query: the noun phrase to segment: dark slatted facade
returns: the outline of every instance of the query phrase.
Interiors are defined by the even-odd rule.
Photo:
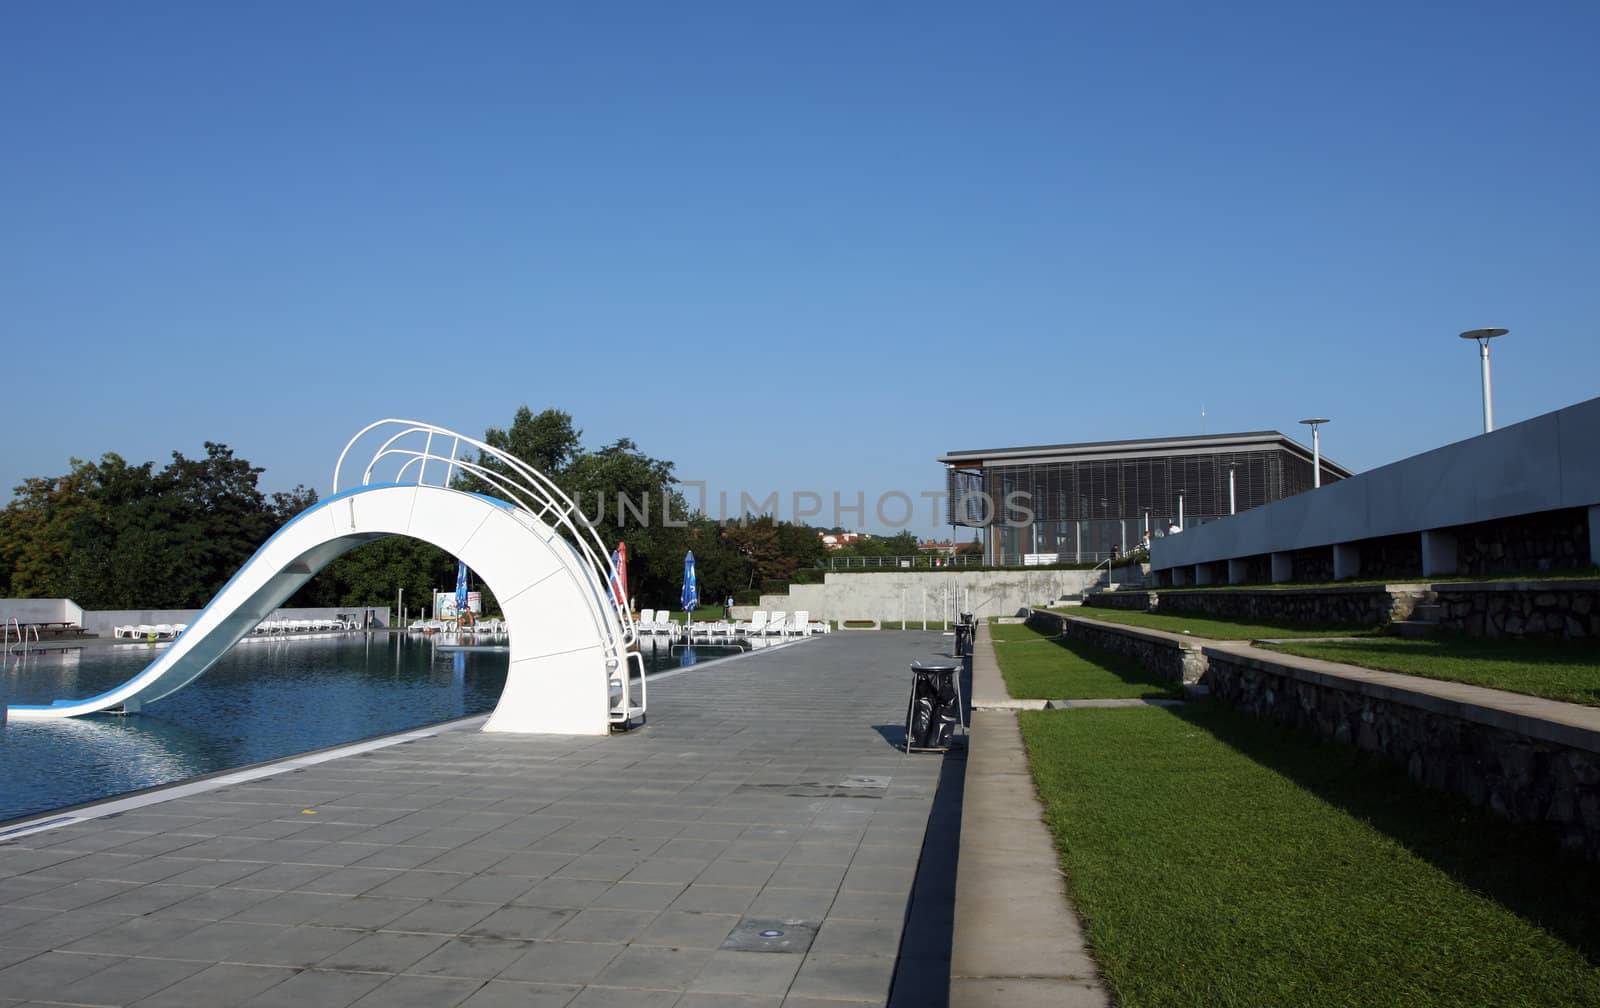
[[[986,528],[986,559],[995,564],[1094,562],[1139,545],[1146,529],[1159,536],[1172,525],[1192,526],[1313,488],[1312,451],[1276,431],[1219,435],[952,452],[938,460],[947,465],[949,498],[947,516],[950,525]],[[1352,475],[1325,457],[1321,459],[1324,484]]]

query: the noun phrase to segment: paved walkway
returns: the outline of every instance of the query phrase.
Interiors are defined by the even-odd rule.
[[[1068,897],[1053,840],[1045,824],[1023,745],[1016,710],[999,670],[988,625],[980,623],[974,647],[971,696],[974,708],[961,831],[952,957],[951,1008],[1103,1008],[1111,1003]]]
[[[956,847],[965,753],[906,755],[899,751],[912,660],[948,651],[950,639],[934,633],[843,633],[654,681],[648,728],[605,738],[505,736],[458,730],[0,842],[0,1008],[56,1003],[171,1008],[402,1006],[674,1006],[680,1008],[877,1005],[938,1006],[947,998]]]

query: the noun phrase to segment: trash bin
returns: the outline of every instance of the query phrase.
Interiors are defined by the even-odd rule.
[[[906,718],[906,751],[944,751],[949,749],[956,724],[963,724],[959,676],[960,666],[956,664],[923,662],[912,663],[913,683]]]
[[[955,628],[955,657],[960,658],[971,656],[973,652],[975,629],[975,623],[972,612],[961,612]]]

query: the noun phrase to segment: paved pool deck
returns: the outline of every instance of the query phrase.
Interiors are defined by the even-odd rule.
[[[924,632],[842,632],[654,679],[646,728],[612,737],[487,735],[472,724],[271,775],[183,790],[113,815],[0,838],[0,1008],[67,1004],[171,1008],[403,1006],[721,1006],[939,1006],[948,1001],[966,751],[906,754],[900,750],[912,660],[949,654],[951,638]]]

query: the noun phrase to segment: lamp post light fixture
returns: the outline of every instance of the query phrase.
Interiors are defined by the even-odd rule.
[[[1311,418],[1298,421],[1310,426],[1312,430],[1314,477],[1314,488],[1320,488],[1321,482],[1320,448],[1319,429],[1320,425],[1331,421],[1327,418]]]
[[[1493,338],[1505,335],[1510,331],[1505,328],[1486,328],[1466,331],[1459,334],[1460,338],[1478,341],[1480,350],[1482,402],[1484,433],[1492,432],[1493,426],[1492,393],[1491,388],[1489,342]]]

